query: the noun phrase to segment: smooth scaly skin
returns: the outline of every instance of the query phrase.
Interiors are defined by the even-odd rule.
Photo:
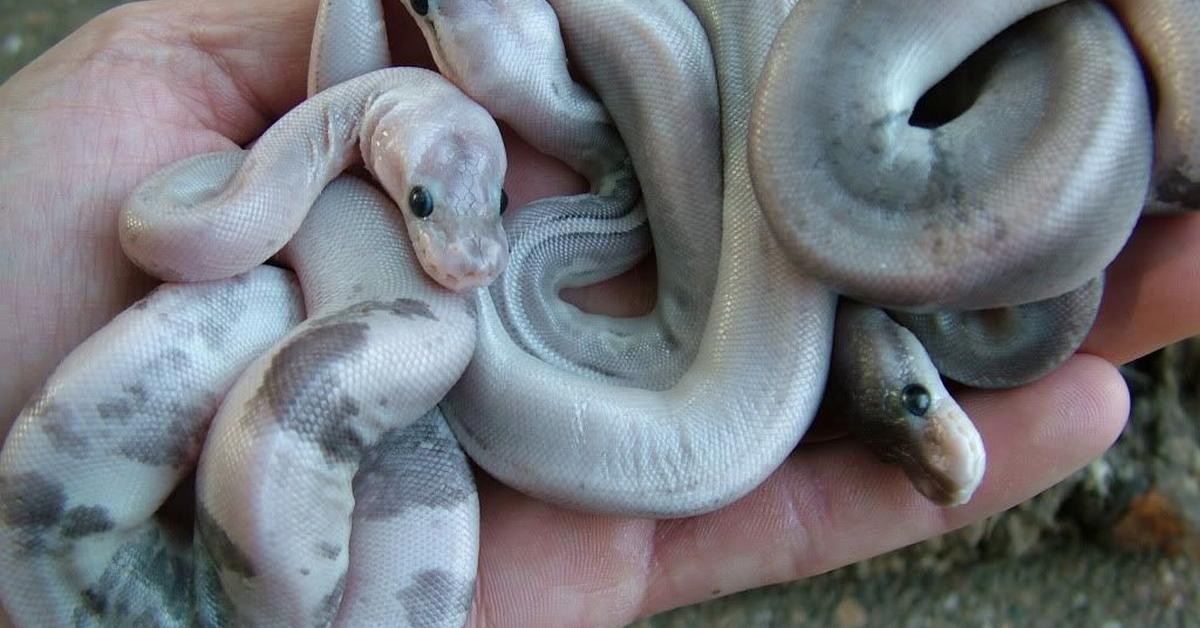
[[[225,394],[244,367],[302,319],[303,307],[297,283],[288,271],[263,266],[233,278],[197,284],[161,286],[82,343],[63,362],[19,417],[0,455],[0,599],[18,626],[120,625],[142,615],[164,626],[189,626],[194,610],[190,602],[192,567],[190,519],[181,526],[155,517],[161,505],[194,468],[210,422]]]
[[[233,279],[162,287],[97,333],[67,359],[20,418],[0,457],[0,568],[0,598],[22,625],[123,625],[150,618],[163,625],[227,625],[241,621],[261,625],[463,625],[471,604],[478,548],[478,503],[468,463],[434,405],[466,365],[475,343],[470,302],[437,286],[418,267],[398,211],[378,190],[349,176],[329,185],[281,257],[296,270],[305,300],[288,272],[266,266]],[[206,432],[208,436],[198,474],[195,531],[200,541],[192,548],[189,513],[184,527],[158,524],[155,514],[167,496],[195,467]],[[230,178],[245,155],[234,152],[200,156],[189,161],[218,180]],[[297,327],[305,308],[310,318]]]
[[[715,282],[720,238],[720,204],[709,201],[719,193],[720,155],[707,147],[718,125],[715,91],[710,89],[711,79],[689,77],[713,73],[704,40],[641,36],[636,49],[624,48],[628,40],[606,36],[588,53],[574,55],[577,61],[596,55],[637,57],[643,71],[680,93],[606,85],[599,92],[603,105],[570,78],[559,28],[564,5],[543,0],[437,0],[415,9],[412,2],[403,2],[423,30],[440,70],[537,148],[566,162],[592,181],[593,195],[537,201],[505,221],[512,245],[511,262],[521,266],[494,283],[491,295],[508,334],[523,350],[565,371],[606,376],[627,384],[665,389],[677,381],[697,351]],[[562,288],[586,285],[621,273],[648,252],[644,229],[648,222],[658,256],[658,296],[655,312],[641,318],[590,317],[559,297]],[[615,120],[622,135],[638,139],[659,115],[688,121],[692,132],[663,142],[633,141],[628,157],[603,109],[631,111],[635,97],[648,119]],[[642,11],[643,28],[669,32],[672,25],[655,25],[654,19],[673,20],[673,12],[651,6]],[[637,170],[644,208],[631,206],[637,197],[629,166]],[[630,21],[613,18],[616,29]],[[584,76],[591,85],[602,85],[594,77]],[[608,168],[598,174],[593,163]]]
[[[1098,3],[1073,1],[1057,5],[1003,36],[1018,54],[1003,53],[987,73],[977,100],[961,116],[933,130],[908,124],[917,99],[980,46],[1028,13],[1057,3],[1046,0],[936,2],[899,0],[858,3],[825,0],[799,3],[777,40],[755,102],[750,157],[757,191],[774,232],[797,262],[836,291],[866,302],[902,310],[975,309],[1009,306],[1059,296],[1096,277],[1123,246],[1139,216],[1149,178],[1152,147],[1148,99],[1135,54],[1114,17]]]
[[[827,291],[800,276],[772,241],[754,203],[744,162],[744,133],[737,133],[737,99],[748,91],[729,94],[724,140],[725,168],[723,197],[693,194],[688,200],[698,207],[722,206],[721,252],[715,295],[696,357],[676,384],[665,390],[638,388],[564,371],[528,355],[512,341],[491,302],[482,298],[479,304],[480,340],[473,362],[442,407],[468,453],[488,471],[506,483],[544,499],[588,510],[650,516],[681,516],[720,507],[755,487],[791,451],[813,415],[827,366],[833,302]],[[668,54],[674,47],[704,41],[702,28],[682,4],[554,2],[573,60],[609,107],[619,127],[629,123],[640,131],[625,137],[654,146],[700,135],[692,120],[660,113],[689,105],[671,100],[689,90],[646,72],[646,67],[667,66],[693,57]],[[664,76],[716,88],[711,72],[690,61]],[[675,190],[707,182],[699,173],[686,169],[652,173],[675,181]],[[704,151],[719,150],[710,135]],[[675,250],[658,250],[660,261]],[[707,163],[709,152],[696,155]]]
[[[474,350],[474,319],[469,299],[436,286],[417,266],[400,213],[377,189],[348,176],[332,183],[281,256],[300,276],[309,318],[248,367],[230,391],[214,421],[198,469],[198,526],[210,562],[200,564],[200,585],[215,593],[202,601],[211,624],[324,625],[337,616],[339,625],[355,626],[386,616],[389,624],[452,625],[464,622],[473,588],[478,539],[477,498],[467,465],[436,413],[426,417],[461,373]],[[417,434],[406,430],[425,415]]]
[[[507,260],[507,243],[499,221],[499,209],[506,159],[498,129],[486,112],[438,75],[418,68],[380,70],[322,91],[278,120],[256,143],[234,177],[217,181],[206,172],[191,173],[184,164],[167,168],[137,187],[121,213],[120,234],[124,251],[141,267],[167,281],[192,281],[226,277],[260,264],[281,248],[296,231],[309,208],[327,183],[360,158],[400,207],[407,209],[413,186],[423,186],[433,195],[434,211],[428,218],[408,218],[408,230],[422,266],[437,282],[455,291],[486,285],[502,272]]]
[[[743,90],[746,82],[754,82],[747,75],[756,76],[757,59],[761,59],[761,55],[757,54],[762,48],[753,51],[749,58],[737,58],[738,51],[730,48],[729,41],[747,37],[749,41],[762,42],[763,38],[756,36],[765,31],[770,39],[771,27],[763,27],[764,22],[757,19],[764,12],[779,11],[779,7],[763,5],[747,8],[738,7],[736,11],[730,10],[718,18],[716,13],[727,9],[717,6],[706,5],[699,7],[703,19],[718,39],[718,53],[723,85],[726,86],[726,100],[737,106],[737,99],[732,99],[728,96],[732,90],[737,94],[748,93]],[[733,120],[725,119],[726,124],[735,129],[745,130],[745,120]],[[717,23],[725,25],[721,30],[714,27]],[[750,65],[750,72],[746,72],[746,65]],[[746,113],[744,107],[740,113]]]
[[[307,86],[307,93],[310,98],[325,89],[391,65],[382,7],[378,0],[320,0],[311,48]]]
[[[1023,305],[984,311],[920,313],[891,311],[891,317],[912,332],[920,341],[943,376],[976,388],[1006,388],[1027,384],[1039,379],[1061,364],[1078,350],[1092,326],[1099,309],[1103,288],[1103,278],[1095,278],[1079,289],[1051,299]]]
[[[17,616],[36,625],[58,613],[90,613],[95,621],[122,623],[143,612],[169,623],[188,624],[198,614],[202,624],[323,624],[462,625],[471,604],[478,547],[478,506],[469,466],[434,405],[463,369],[474,347],[474,322],[467,300],[436,287],[420,270],[408,241],[430,248],[429,222],[407,218],[376,189],[345,176],[328,185],[281,258],[299,273],[310,318],[269,351],[262,341],[245,350],[254,330],[223,330],[242,351],[214,384],[223,393],[252,355],[261,354],[225,396],[190,373],[158,375],[168,400],[145,411],[150,419],[170,418],[167,428],[187,443],[177,467],[155,479],[169,489],[191,468],[217,402],[224,396],[224,409],[215,421],[198,477],[197,544],[194,565],[185,535],[168,544],[155,526],[137,520],[145,534],[108,552],[65,544],[66,562],[94,562],[97,569],[146,571],[141,564],[155,559],[170,573],[150,573],[127,591],[111,591],[113,575],[74,579],[54,570],[57,565],[15,566],[38,589],[51,585],[65,592],[26,612],[13,604]],[[455,107],[453,88],[399,101],[386,91],[367,99],[360,127],[370,168],[395,190],[421,184],[443,198],[435,207],[439,226],[472,220],[472,212],[487,211],[478,224],[494,225],[504,160],[495,126],[473,105]],[[176,206],[196,208],[238,176],[255,179],[242,160],[287,161],[286,145],[260,141],[255,150],[204,155],[173,165],[134,198],[144,202],[154,191],[167,190]],[[103,507],[69,510],[63,525],[66,536],[107,532],[82,528],[112,526]],[[52,480],[18,473],[5,490],[27,503]],[[178,333],[161,321],[138,320],[139,329],[118,326],[125,335]],[[226,311],[208,298],[192,308],[218,322]],[[141,385],[126,392],[131,399],[112,413],[150,398]],[[428,116],[434,98],[443,123],[409,127]],[[267,297],[237,302],[254,314],[253,305],[278,310]],[[142,344],[103,337],[97,345],[142,349]],[[203,404],[175,400],[183,386],[204,398]],[[86,390],[63,393],[64,402],[88,403]],[[142,520],[148,518],[162,498],[151,492]],[[14,521],[28,528],[22,502],[16,504]],[[293,314],[266,342],[298,322]],[[338,170],[339,158],[309,164]],[[202,353],[173,349],[180,362]],[[485,203],[462,201],[477,189]],[[388,142],[401,142],[407,150],[397,154]],[[97,359],[102,369],[121,357]],[[74,385],[82,376],[68,372],[66,380]],[[194,569],[197,598],[189,598]],[[464,150],[474,168],[461,167]],[[117,382],[87,372],[82,377]]]

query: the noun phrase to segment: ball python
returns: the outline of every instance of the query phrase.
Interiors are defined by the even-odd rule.
[[[681,515],[716,507],[739,496],[756,481],[750,479],[741,489],[720,495],[720,490],[737,485],[733,480],[709,480],[715,469],[722,478],[747,478],[771,469],[796,442],[784,430],[773,435],[737,424],[715,428],[704,426],[704,418],[744,416],[744,411],[729,409],[745,402],[737,394],[749,386],[735,374],[721,378],[720,383],[705,381],[703,388],[716,393],[712,399],[687,391],[687,401],[697,413],[689,416],[672,406],[670,395],[656,396],[659,382],[643,381],[640,390],[629,387],[596,386],[581,377],[573,382],[581,390],[579,395],[562,395],[561,370],[530,359],[511,331],[529,322],[500,307],[493,318],[486,303],[480,304],[481,348],[461,382],[442,405],[470,455],[492,474],[526,492],[562,504],[607,512],[660,516]],[[690,57],[677,51],[655,57],[656,43],[686,41],[690,36],[677,34],[679,24],[687,24],[687,17],[661,17],[671,9],[609,3],[588,12],[570,1],[553,2],[578,68],[608,106],[624,136],[644,139],[654,145],[697,132],[698,126],[679,127],[659,135],[646,121],[656,119],[647,109],[650,103],[661,111],[674,111],[682,107],[649,85],[650,68],[690,66]],[[961,411],[909,417],[925,425],[914,437],[927,447],[924,456],[910,450],[906,455],[922,464],[906,466],[917,485],[938,502],[959,503],[967,497],[982,477],[982,443]],[[1044,373],[1075,350],[1099,305],[1094,280],[1068,300],[1092,306],[1070,309],[1071,317],[1052,317],[1045,314],[1063,311],[1023,304],[1021,312],[1039,316],[1026,327],[1036,327],[1046,336],[1061,336],[1064,329],[1074,330],[1055,351],[1043,351],[1028,360],[1036,365],[1037,373],[1023,372],[1016,376],[1030,378]],[[1092,28],[1106,32],[1075,58],[1091,55],[1101,60],[1108,54],[1122,60],[1110,83],[1091,86],[1098,92],[1118,84],[1124,91],[1118,91],[1104,119],[1111,126],[1125,113],[1137,114],[1139,103],[1144,110],[1144,94],[1133,89],[1136,63],[1125,39],[1115,36],[1111,23]],[[710,23],[732,24],[725,33],[764,33],[762,50],[768,45],[789,7],[775,7],[775,15],[759,16],[743,7],[710,7]],[[1125,194],[1113,203],[1126,225],[1108,238],[1121,244],[1128,234],[1138,185],[1129,185],[1148,162],[1145,152],[1146,142],[1136,143],[1112,161],[1131,168],[1117,184]],[[433,24],[424,31],[430,40],[451,29],[439,25],[438,11],[459,17],[471,10],[488,11],[476,3],[447,1],[420,4],[420,10],[410,9],[419,23]],[[1036,72],[1031,80],[1021,74],[1035,67],[1031,64],[1061,51],[1052,47],[1000,64],[1007,74],[999,76],[988,93],[998,92],[996,85],[1006,85],[1020,78],[1036,84],[1045,82],[1045,72]],[[813,6],[820,5],[833,14],[854,12],[853,4],[830,2],[804,4],[791,14],[793,23],[803,23],[813,30],[831,30],[832,18],[809,19],[803,15]],[[759,324],[747,298],[734,298],[718,278],[717,299],[737,303],[741,311],[727,315],[737,323],[709,322],[728,329]],[[978,47],[994,34],[1033,11],[1034,6],[996,15],[997,23],[970,30],[968,41]],[[737,170],[743,127],[725,135],[726,187],[744,174]],[[732,79],[733,86],[722,91],[724,120],[739,120],[736,98],[753,92],[740,83],[750,79]],[[524,391],[547,390],[546,395],[526,392],[518,398],[506,395],[496,384],[503,372],[520,381],[514,389]],[[896,387],[893,380],[886,387],[870,382],[855,382],[849,388],[898,394],[911,380]],[[516,250],[536,226],[513,225],[508,229]],[[689,375],[707,372],[699,355],[687,372],[672,384],[685,390]],[[757,213],[756,205],[727,198],[725,212]],[[955,477],[954,486],[935,494],[925,477]],[[673,246],[658,246],[660,274],[671,274],[662,261],[675,259]],[[737,259],[742,248],[750,245],[724,242],[721,249],[723,258]],[[755,133],[751,128],[750,139],[770,136],[783,147],[796,142],[786,134]],[[753,350],[765,360],[761,372],[790,374],[776,369],[768,351]],[[737,262],[752,269],[754,274],[769,277],[767,262]],[[514,267],[502,284],[537,276]],[[757,56],[744,40],[726,46],[751,57]],[[431,46],[442,51],[436,58],[445,65],[450,44],[431,42]],[[1092,93],[1062,96],[1062,102],[1076,106]],[[1053,30],[1058,23],[1044,17],[1037,21],[1044,33]],[[787,127],[796,134],[816,125],[812,120]],[[946,73],[963,58],[951,55],[942,62]],[[791,162],[773,155],[767,160],[786,171]],[[1040,292],[1026,292],[1014,304],[1047,296]],[[547,336],[559,333],[555,325],[542,325],[536,332]],[[755,441],[755,454],[744,454],[738,449],[747,445],[743,437]],[[623,46],[641,51],[636,60],[620,53]],[[806,83],[790,77],[777,80],[791,88]],[[649,169],[637,168],[640,181],[654,175],[653,165]],[[1016,49],[1037,36],[1017,34]],[[819,350],[809,357],[817,362],[816,371],[825,369]],[[876,433],[874,440],[894,443],[893,448],[900,448],[897,437],[882,438]],[[782,418],[790,412],[776,408],[763,413]],[[929,85],[909,87],[915,100]],[[1052,288],[1047,300],[1059,304],[1064,300]],[[960,306],[969,304],[942,298],[939,305]],[[1111,259],[1111,255],[1089,271],[1093,276]],[[493,303],[508,301],[494,287]],[[777,53],[771,57],[781,63],[797,63]],[[727,75],[740,71],[737,61],[726,68]],[[701,433],[713,440],[697,444],[695,433]],[[769,83],[758,89],[759,96],[772,93]],[[894,361],[891,368],[881,370],[893,373],[904,372]],[[874,418],[861,421],[868,428],[881,422]],[[581,352],[577,361],[592,360],[594,355]],[[1136,139],[1140,127],[1134,125],[1127,135]],[[586,255],[587,245],[575,245],[574,250]],[[679,85],[696,85],[701,79],[693,78]],[[624,32],[620,38],[596,33]],[[975,50],[963,44],[962,57]],[[861,412],[872,399],[855,405]],[[796,314],[808,311],[802,306],[791,308]],[[866,262],[872,258],[862,253],[855,258]],[[704,175],[691,177],[692,182],[707,180]],[[447,75],[456,76],[464,73],[443,69]],[[871,345],[883,343],[877,333]],[[729,460],[741,460],[735,471]],[[651,228],[657,242],[661,230]],[[757,68],[750,68],[749,76],[757,76]],[[969,303],[977,307],[999,303]],[[854,231],[845,231],[847,239],[854,237]],[[934,71],[927,79],[942,78]],[[760,285],[758,294],[771,292]],[[769,441],[775,450],[761,447]],[[678,387],[665,390],[679,395]],[[729,435],[733,430],[744,430],[741,434]],[[668,115],[666,124],[678,119]],[[697,194],[688,197],[696,205]],[[926,384],[925,395],[934,388]],[[649,388],[652,394],[639,398]],[[903,442],[914,442],[911,434]],[[656,216],[653,205],[648,215]],[[947,456],[946,451],[963,455]],[[763,124],[755,128],[774,128]],[[544,463],[548,455],[554,462]]]
[[[756,8],[733,10],[721,7],[696,3],[697,12],[713,37],[718,59],[718,66],[722,88],[723,124],[727,127],[725,135],[726,149],[730,149],[729,143],[735,151],[735,156],[726,159],[726,170],[733,172],[734,176],[726,179],[725,195],[737,200],[745,200],[747,192],[754,192],[749,185],[742,185],[740,190],[730,190],[730,178],[736,182],[738,177],[746,178],[748,170],[743,163],[740,167],[736,162],[745,160],[737,154],[738,140],[730,138],[730,128],[735,132],[746,130],[745,114],[748,108],[744,98],[738,95],[751,93],[746,88],[748,83],[752,84],[758,74],[756,65],[761,62],[761,52],[766,49],[763,44],[770,42],[773,32],[772,24],[778,24],[783,14],[787,12],[790,6]],[[760,237],[768,231],[760,225],[754,225],[754,221],[740,221],[727,215],[732,213],[727,206],[723,219],[726,224],[726,233],[722,234],[723,241],[733,239],[726,234],[731,224]],[[684,383],[697,367],[697,363],[701,366],[705,366],[705,359],[718,362],[726,357],[718,351],[713,359],[711,349],[706,354],[706,349],[714,344],[706,333],[695,362],[680,381]],[[636,448],[634,454],[624,461],[619,460],[615,461],[615,466],[610,468],[619,470],[623,462],[630,465],[625,468],[634,469],[638,464]],[[736,270],[736,268],[718,276],[718,294],[724,296],[741,296],[741,293],[720,292],[720,288],[725,285],[720,278]],[[485,322],[494,330],[500,329],[503,325],[493,320]],[[720,302],[715,301],[713,311],[719,322]],[[587,414],[584,408],[584,412],[574,415],[581,418],[596,416],[595,414]],[[636,444],[638,435],[634,434],[632,438],[623,442]],[[744,118],[737,120],[730,120],[730,116],[735,116],[740,112]],[[727,269],[724,249],[722,255],[722,268]],[[741,50],[747,40],[758,45],[745,45],[746,52]],[[708,329],[713,329],[713,317],[709,318]],[[594,399],[584,395],[579,398],[590,401]],[[642,436],[653,437],[649,429]],[[461,438],[464,431],[461,427],[457,430]],[[514,346],[510,344],[502,347],[510,350]],[[625,426],[633,425],[634,416]],[[697,427],[699,433],[708,427]],[[600,69],[594,71],[602,75],[604,70]],[[577,473],[576,469],[570,469],[568,473]],[[776,249],[768,243],[765,248]],[[481,299],[482,305],[487,306],[486,300]],[[481,331],[488,328],[481,323]],[[730,316],[725,319],[726,323],[734,317]],[[550,487],[550,493],[554,491],[556,487]],[[494,331],[498,336],[504,332]],[[761,21],[755,21],[764,17],[768,18]],[[675,391],[678,386],[666,392]],[[576,425],[585,425],[582,421]],[[656,473],[651,469],[648,473]],[[749,202],[753,202],[752,195]],[[721,327],[715,328],[724,331]],[[569,20],[564,19],[564,24]],[[735,162],[732,166],[729,162]]]
[[[478,506],[470,468],[435,405],[462,371],[474,348],[473,310],[459,291],[489,280],[502,269],[507,250],[499,226],[505,158],[498,129],[489,116],[440,77],[422,69],[376,71],[317,96],[286,116],[249,151],[203,155],[171,165],[140,186],[124,209],[125,225],[137,225],[148,215],[173,225],[204,220],[204,211],[250,210],[243,233],[288,240],[278,259],[298,274],[307,317],[300,325],[297,287],[276,269],[256,269],[232,279],[168,286],[114,321],[63,363],[48,387],[22,415],[0,458],[0,488],[8,497],[0,534],[0,563],[15,576],[2,594],[15,617],[34,624],[100,624],[152,619],[165,625],[306,624],[462,624],[471,605],[478,545]],[[154,513],[196,462],[207,433],[198,466],[194,548],[187,533],[156,523]],[[331,180],[346,163],[361,133],[365,163],[379,179],[405,193],[405,213],[374,187],[348,176]],[[132,480],[148,487],[131,506],[113,489]],[[270,173],[283,165],[304,172],[296,179],[274,179]],[[125,240],[132,245],[163,245],[148,231]],[[287,214],[271,214],[287,196],[304,199]],[[176,267],[153,251],[143,259],[160,270]],[[437,112],[438,124],[413,124]],[[330,112],[327,97],[347,107]]]
[[[438,286],[418,266],[400,211],[375,187],[351,177],[339,177],[320,195],[300,229],[278,257],[298,274],[265,265],[229,279],[162,286],[107,325],[70,354],[19,418],[0,456],[0,489],[6,497],[0,520],[0,562],[6,574],[0,593],[12,617],[31,625],[108,625],[151,619],[158,625],[381,625],[462,625],[474,590],[478,537],[478,503],[468,462],[434,405],[461,371],[474,348],[474,326],[469,301]],[[190,502],[183,523],[162,517],[163,503],[197,465],[194,541]],[[245,156],[236,152],[200,156],[187,162],[192,172],[229,180]],[[411,372],[377,368],[396,361],[414,361]]]

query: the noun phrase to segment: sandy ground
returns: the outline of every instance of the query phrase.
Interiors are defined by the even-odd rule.
[[[1019,508],[969,529],[805,581],[751,591],[668,612],[636,624],[641,627],[726,626],[733,627],[805,626],[987,626],[1023,628],[1030,626],[1200,626],[1200,566],[1171,539],[1196,534],[1200,500],[1195,491],[1200,472],[1200,448],[1197,439],[1200,343],[1194,342],[1142,361],[1125,371],[1134,393],[1135,409],[1130,429],[1113,451],[1076,476]],[[38,3],[0,0],[0,81],[92,16],[118,3],[112,0],[49,0]]]

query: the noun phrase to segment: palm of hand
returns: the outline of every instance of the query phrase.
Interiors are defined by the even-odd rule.
[[[0,347],[6,376],[0,394],[4,432],[21,404],[70,349],[153,285],[123,257],[116,237],[117,210],[132,187],[149,173],[184,156],[243,145],[303,96],[314,1],[294,0],[245,9],[238,3],[211,3],[185,16],[177,3],[126,7],[91,24],[0,88],[1,156],[0,258],[11,271],[0,278]],[[761,487],[732,506],[710,515],[673,521],[627,520],[569,512],[527,498],[481,477],[482,550],[474,616],[482,624],[620,624],[649,613],[725,593],[814,574],[961,526],[1015,503],[1057,481],[1107,447],[1121,427],[1128,407],[1125,389],[1110,363],[1094,357],[1078,356],[1044,381],[1012,392],[964,394],[963,404],[976,420],[989,450],[989,475],[971,505],[948,511],[929,506],[911,490],[900,471],[878,464],[856,445],[842,441],[807,444]],[[1110,275],[1108,301],[1087,350],[1112,360],[1126,360],[1196,330],[1200,297],[1170,289],[1196,268],[1180,252],[1200,237],[1199,222],[1184,216],[1147,223]],[[517,206],[530,198],[573,190],[577,183],[564,170],[513,141],[509,189]]]

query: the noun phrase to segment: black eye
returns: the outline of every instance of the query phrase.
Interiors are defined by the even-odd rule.
[[[432,197],[424,187],[420,186],[414,186],[411,191],[408,200],[410,208],[413,214],[419,218],[426,218],[433,212],[434,206]]]
[[[503,214],[507,207],[508,203],[508,197],[505,191],[502,188],[501,192],[500,201],[499,209],[500,207],[500,213]]]
[[[902,402],[906,410],[910,413],[919,417],[923,417],[928,410],[931,404],[931,398],[930,394],[926,388],[917,384],[910,384],[905,387],[902,392]]]
[[[411,0],[411,5],[414,12],[421,16],[425,16],[428,12],[428,0]]]

